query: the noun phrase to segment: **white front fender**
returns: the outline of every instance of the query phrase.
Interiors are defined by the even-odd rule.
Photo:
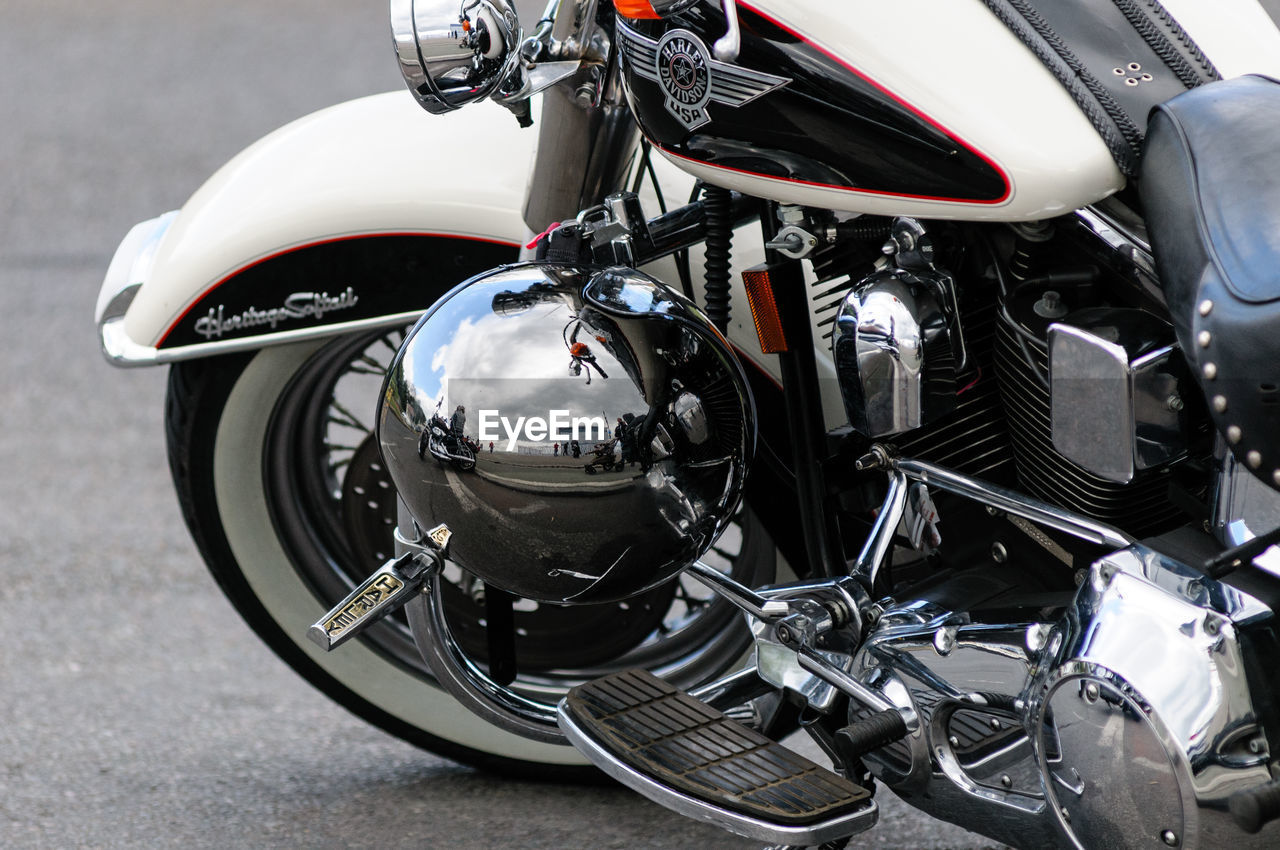
[[[308,247],[377,236],[447,237],[494,247],[506,260],[527,233],[521,216],[527,173],[538,133],[520,128],[512,114],[499,106],[487,103],[443,118],[426,115],[407,91],[399,91],[350,101],[304,117],[264,137],[219,169],[176,214],[141,225],[123,241],[104,282],[96,313],[109,359],[122,365],[142,365],[342,331],[368,323],[345,305],[364,296],[355,280],[351,295],[338,283],[333,292],[290,291],[283,297],[328,295],[330,308],[323,325],[303,297],[290,312],[279,293],[232,293],[244,272],[271,259]],[[165,343],[178,330],[200,318],[226,294],[225,333],[205,334],[201,346]],[[226,322],[233,312],[240,322],[246,336]]]

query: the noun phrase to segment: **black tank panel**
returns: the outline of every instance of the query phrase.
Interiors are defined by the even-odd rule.
[[[689,129],[667,105],[667,92],[642,63],[652,63],[655,42],[675,30],[689,31],[707,48],[726,31],[719,3],[703,2],[663,21],[620,20],[619,39],[622,44],[622,68],[632,106],[645,136],[668,152],[712,165],[786,180],[881,194],[988,204],[1004,201],[1011,190],[1004,174],[984,156],[862,75],[755,11],[739,6],[743,46],[731,68],[777,76],[784,84],[738,106],[712,101],[704,107],[710,122]],[[711,89],[719,93],[732,85],[712,64]],[[637,34],[646,45],[627,35],[627,30]]]

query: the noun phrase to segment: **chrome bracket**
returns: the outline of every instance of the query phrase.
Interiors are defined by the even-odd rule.
[[[410,542],[396,529],[396,538],[408,551],[388,561],[308,629],[307,636],[325,651],[331,651],[360,634],[387,615],[400,608],[416,594],[430,575],[438,570],[443,561],[451,534],[446,525],[442,524]]]
[[[938,301],[951,332],[952,347],[956,358],[956,372],[963,372],[967,365],[967,349],[960,320],[956,287],[954,277],[945,269],[937,265],[935,246],[923,224],[913,218],[899,217],[892,223],[890,240],[885,244],[884,253],[892,258],[898,270],[909,275],[929,289]]]

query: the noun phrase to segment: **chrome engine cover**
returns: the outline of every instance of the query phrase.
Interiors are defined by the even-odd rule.
[[[389,371],[376,419],[383,461],[407,509],[422,529],[445,523],[451,531],[450,558],[465,571],[521,597],[560,605],[624,600],[672,578],[710,548],[737,509],[755,438],[754,406],[741,367],[724,340],[697,307],[652,278],[628,268],[598,269],[531,264],[497,269],[466,282],[437,303],[407,336]],[[474,440],[475,467],[445,462],[420,451],[420,436],[434,419]]]
[[[900,217],[893,222],[890,240],[885,247],[893,262],[859,281],[844,299],[836,315],[832,346],[840,389],[851,427],[864,436],[881,437],[913,430],[951,412],[956,406],[958,372],[966,367],[965,345],[958,321],[955,282],[950,273],[936,264],[933,243],[923,224],[913,219]]]
[[[897,704],[914,709],[923,719],[919,732],[864,759],[875,775],[914,805],[934,815],[1020,847],[1107,848],[1274,847],[1280,839],[1280,826],[1272,824],[1253,837],[1238,830],[1226,810],[1232,794],[1269,781],[1269,746],[1246,679],[1247,659],[1242,634],[1272,618],[1270,610],[1256,600],[1138,544],[1096,561],[1065,616],[1058,622],[1000,626],[967,624],[964,617],[918,604],[888,611],[855,660],[855,675]]]

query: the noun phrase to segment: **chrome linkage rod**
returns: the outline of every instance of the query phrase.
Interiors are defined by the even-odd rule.
[[[889,544],[879,536],[887,533],[891,537],[902,515],[897,503],[905,498],[904,480],[914,481],[973,500],[1095,544],[1126,548],[1136,542],[1133,538],[1116,528],[1064,509],[1025,496],[1017,492],[946,468],[923,460],[894,457],[886,447],[876,443],[868,453],[856,461],[856,468],[860,471],[883,469],[891,474],[890,490],[872,534],[857,563],[859,569],[875,571]]]
[[[828,660],[815,646],[817,637],[833,629],[836,625],[827,608],[818,600],[844,597],[850,601],[838,607],[848,609],[853,601],[855,587],[849,584],[849,580],[833,579],[802,583],[786,589],[803,593],[786,599],[766,597],[707,565],[697,562],[688,569],[687,574],[705,584],[715,592],[753,617],[773,625],[772,639],[794,651],[800,667],[832,686],[866,708],[878,713],[891,712],[900,714],[905,731],[918,729],[919,719],[912,709],[897,706]],[[844,613],[855,630],[860,631],[861,617],[855,609]],[[856,596],[865,598],[865,594],[859,591]],[[888,527],[891,534],[896,521]]]

